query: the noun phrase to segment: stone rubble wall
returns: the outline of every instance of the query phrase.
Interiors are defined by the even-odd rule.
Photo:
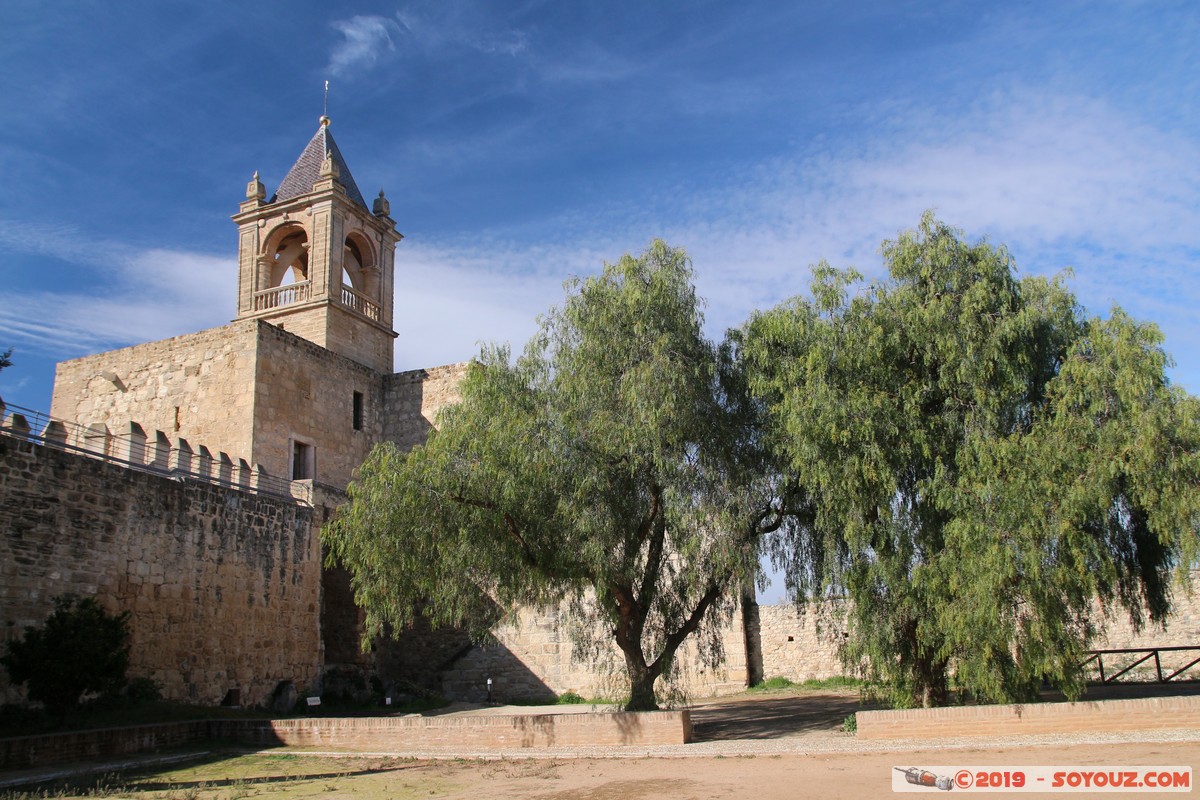
[[[823,606],[812,606],[801,612],[791,605],[773,605],[759,606],[759,620],[758,633],[762,657],[762,678],[783,677],[798,683],[806,680],[831,678],[848,674],[840,661],[839,648],[845,637],[845,623],[842,617],[843,608],[841,603],[833,603]]]
[[[131,611],[131,677],[148,677],[159,683],[166,698],[218,705],[234,689],[241,704],[264,703],[279,682],[291,680],[300,688],[316,685],[322,661],[320,630],[320,550],[311,508],[289,499],[257,495],[213,484],[146,473],[8,436],[0,436],[0,644],[21,636],[25,627],[42,625],[53,607],[53,598],[66,592],[95,597],[109,612]],[[13,702],[21,696],[0,670],[0,701]]]
[[[443,407],[457,403],[461,397],[460,385],[471,362],[461,362],[438,367],[400,372],[384,377],[384,422],[383,439],[395,442],[403,452],[424,443],[435,425],[437,414]]]
[[[1145,619],[1142,629],[1136,631],[1127,613],[1116,608],[1107,620],[1104,632],[1092,646],[1096,650],[1110,649],[1185,646],[1200,646],[1200,570],[1193,570],[1190,576],[1190,586],[1176,582],[1172,584],[1172,609],[1163,626]],[[1164,678],[1200,657],[1200,650],[1190,651],[1160,652],[1159,658]],[[1148,654],[1106,654],[1102,656],[1106,679],[1147,655]],[[1152,658],[1118,679],[1157,680],[1157,672]],[[1181,674],[1181,678],[1200,679],[1200,663]],[[1099,670],[1095,663],[1089,666],[1089,679],[1099,680]]]
[[[487,700],[487,678],[493,681],[493,698],[502,702],[517,700],[548,700],[570,691],[588,699],[619,700],[629,693],[623,656],[613,643],[601,648],[599,654],[577,657],[565,608],[542,610],[523,608],[517,611],[513,620],[503,624],[494,632],[495,642],[475,646],[442,671],[442,693],[449,699],[477,702]],[[691,636],[677,653],[675,678],[666,685],[660,680],[658,689],[679,699],[736,693],[746,687],[746,652],[739,607],[728,624],[721,626],[717,633],[725,658],[718,667],[705,666],[699,657],[697,640]]]
[[[442,690],[447,698],[475,702],[486,700],[486,678],[492,677],[494,699],[549,699],[570,690],[587,698],[619,699],[626,691],[623,661],[614,646],[597,659],[575,657],[564,611],[521,609],[515,621],[498,628],[494,644],[473,647],[442,672]],[[673,690],[691,698],[740,692],[751,681],[781,676],[797,683],[854,674],[842,664],[839,650],[847,635],[845,601],[811,605],[800,611],[792,605],[746,605],[749,624],[745,624],[741,608],[719,632],[726,660],[716,669],[699,666],[693,640],[683,649],[679,658],[680,674]],[[1174,587],[1172,612],[1164,628],[1148,622],[1139,633],[1134,631],[1126,614],[1118,611],[1106,621],[1105,632],[1092,646],[1096,649],[1185,646],[1200,646],[1200,572],[1195,572],[1191,594],[1184,585]],[[1200,656],[1200,651],[1161,652],[1160,659],[1165,677]],[[1104,655],[1105,673],[1108,677],[1146,654]],[[1157,676],[1152,658],[1122,679],[1154,680]],[[1180,676],[1200,678],[1199,664]],[[1099,673],[1093,665],[1089,677],[1098,681]]]
[[[838,649],[846,634],[844,601],[834,601],[827,604],[809,606],[803,613],[790,605],[759,606],[759,632],[764,678],[781,676],[797,682],[850,674],[840,663]],[[1165,627],[1147,620],[1140,631],[1135,631],[1126,612],[1117,607],[1106,619],[1097,607],[1095,614],[1105,630],[1091,646],[1095,650],[1108,649],[1169,647],[1200,647],[1200,571],[1192,571],[1190,591],[1186,584],[1173,583],[1171,613],[1165,621]],[[1200,650],[1160,653],[1164,677],[1200,657]],[[1103,656],[1107,678],[1147,654],[1109,654]],[[1123,678],[1157,679],[1152,659]],[[1180,676],[1200,679],[1200,664]],[[1089,680],[1099,680],[1098,668],[1090,667]]]

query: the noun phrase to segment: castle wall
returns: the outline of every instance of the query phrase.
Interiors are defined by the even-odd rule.
[[[328,313],[328,324],[326,332],[326,348],[344,355],[352,360],[370,367],[382,374],[392,372],[393,337],[390,332],[367,322],[355,314],[335,305],[330,305]]]
[[[521,607],[514,618],[494,631],[495,643],[473,647],[442,673],[442,691],[446,698],[477,702],[487,699],[487,679],[492,677],[494,698],[500,701],[551,698],[569,691],[590,699],[618,700],[629,693],[623,656],[613,642],[601,648],[598,657],[576,658],[570,631],[571,623],[565,609],[540,610]],[[725,658],[716,668],[699,663],[696,636],[689,637],[676,653],[676,674],[668,687],[660,680],[656,689],[694,698],[735,693],[746,688],[747,662],[740,608],[717,633]]]
[[[437,413],[444,407],[460,400],[460,384],[465,377],[470,361],[442,366],[396,373],[384,377],[384,439],[396,443],[404,452],[424,443],[436,420]]]
[[[291,332],[265,322],[258,322],[257,369],[249,384],[255,388],[253,460],[265,466],[270,473],[289,476],[292,454],[291,441],[299,439],[315,449],[315,480],[342,488],[349,483],[355,470],[365,459],[371,448],[383,435],[385,407],[381,375],[370,368],[327,350]],[[363,395],[362,430],[354,429],[353,401],[355,391]]]
[[[58,363],[50,416],[84,425],[104,424],[115,437],[128,433],[130,421],[140,424],[151,438],[158,429],[172,439],[184,438],[230,454],[234,459],[250,457],[254,397],[256,321],[248,320],[194,333]]]
[[[839,647],[844,639],[845,623],[841,617],[842,603],[832,603],[824,606],[810,606],[803,613],[789,605],[773,605],[759,606],[757,633],[762,660],[762,678],[783,677],[798,683],[806,680],[830,678],[849,674],[839,659]]]
[[[839,661],[839,646],[846,636],[845,601],[834,601],[826,604],[811,605],[802,612],[790,605],[759,606],[759,634],[764,678],[782,676],[796,682],[851,674]],[[1192,591],[1185,585],[1174,584],[1172,595],[1172,609],[1163,626],[1147,621],[1140,631],[1135,631],[1124,609],[1115,609],[1112,615],[1105,617],[1097,606],[1093,613],[1104,632],[1091,644],[1094,650],[1135,648],[1200,647],[1200,570],[1191,573]],[[1160,659],[1165,677],[1200,656],[1200,651],[1161,652]],[[1103,656],[1106,676],[1112,675],[1145,655],[1141,654],[1111,654]],[[1152,658],[1125,677],[1146,680],[1157,679]],[[1099,680],[1099,673],[1094,663],[1088,670],[1089,680]],[[1200,664],[1184,674],[1200,679]]]
[[[312,509],[293,502],[191,481],[180,482],[10,437],[0,435],[0,643],[22,635],[25,626],[41,625],[53,607],[53,597],[67,592],[96,597],[109,612],[131,611],[132,643],[130,676],[154,678],[169,698],[209,704],[220,703],[231,689],[239,690],[241,703],[263,703],[280,680],[290,680],[303,689],[317,682],[323,658],[319,622],[320,588],[320,551]],[[14,701],[16,693],[0,670],[0,699]]]

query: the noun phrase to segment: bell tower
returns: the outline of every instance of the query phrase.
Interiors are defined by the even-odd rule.
[[[384,374],[390,374],[393,367],[393,329],[394,249],[402,236],[396,229],[383,190],[368,208],[331,134],[329,117],[321,116],[319,128],[269,200],[257,171],[247,186],[246,198],[233,218],[239,229],[239,282],[237,319],[260,318]]]

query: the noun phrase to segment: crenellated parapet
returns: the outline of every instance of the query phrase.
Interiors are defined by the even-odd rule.
[[[295,481],[272,475],[261,465],[252,465],[244,458],[235,459],[221,450],[214,451],[204,444],[193,445],[187,438],[177,437],[172,440],[163,430],[155,430],[152,436],[137,422],[129,422],[115,430],[102,421],[85,425],[51,418],[44,413],[20,407],[7,407],[0,397],[0,434],[75,453],[81,457],[101,459],[130,469],[161,474],[179,480],[194,480],[292,499],[312,505],[311,482]]]

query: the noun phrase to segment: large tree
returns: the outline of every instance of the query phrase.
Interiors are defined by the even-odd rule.
[[[682,642],[730,607],[730,592],[758,573],[759,534],[780,524],[756,442],[752,408],[718,348],[706,339],[687,255],[656,240],[641,257],[626,256],[596,277],[572,283],[565,303],[542,318],[540,330],[514,362],[504,348],[485,348],[461,385],[461,403],[443,411],[426,444],[404,454],[389,444],[376,447],[349,488],[350,502],[324,533],[333,558],[348,567],[371,634],[410,622],[420,612],[442,625],[465,625],[479,634],[495,624],[498,613],[522,604],[557,604],[567,599],[578,614],[594,608],[599,633],[623,653],[630,686],[629,710],[655,708],[654,682],[669,670]]]
[[[1168,607],[1172,566],[1186,567],[1196,556],[1200,439],[1196,401],[1169,385],[1157,328],[1135,322],[1115,308],[1107,320],[1087,318],[1060,281],[1018,277],[1005,249],[974,243],[927,214],[917,228],[882,246],[888,277],[866,286],[855,272],[817,266],[810,295],[753,317],[739,335],[738,350],[752,387],[767,411],[768,428],[790,480],[805,488],[810,513],[776,536],[771,547],[797,599],[843,594],[849,598],[851,636],[845,653],[850,665],[864,665],[900,704],[942,704],[952,682],[983,700],[1026,700],[1048,676],[1074,695],[1081,687],[1080,663],[1103,615],[1123,606],[1135,623],[1161,619]]]

